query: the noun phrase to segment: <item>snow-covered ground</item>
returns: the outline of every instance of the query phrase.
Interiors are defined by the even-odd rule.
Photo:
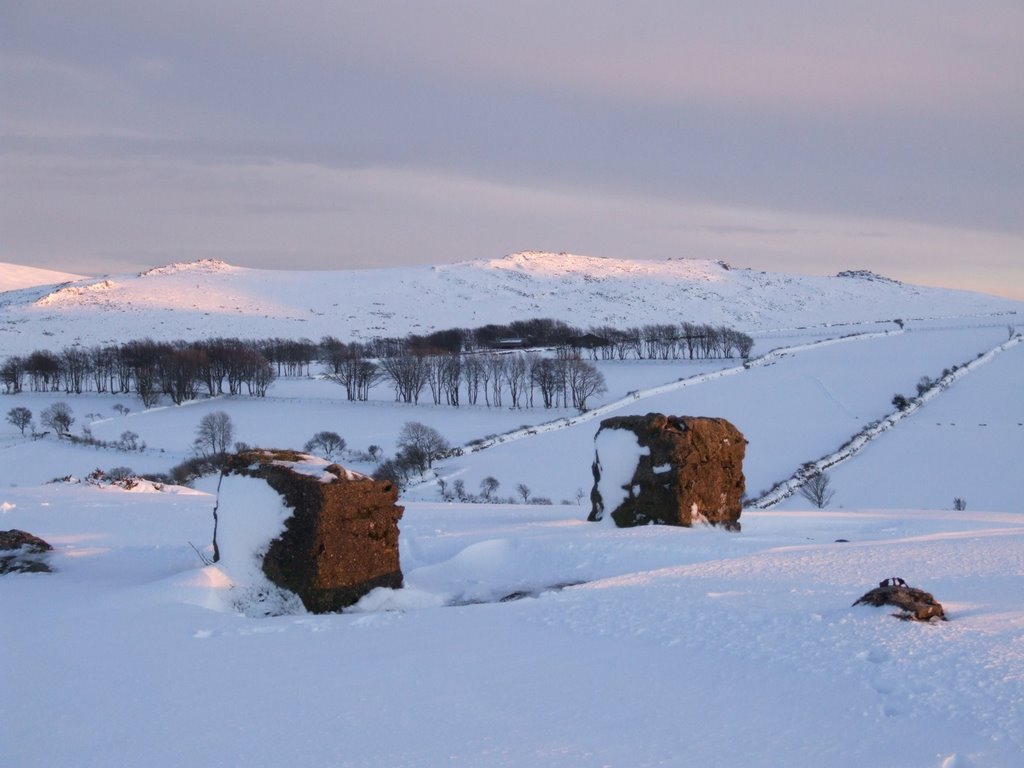
[[[381,384],[366,403],[348,403],[339,386],[316,378],[278,379],[265,399],[221,398],[146,410],[131,397],[26,393],[0,397],[0,405],[40,411],[60,400],[102,441],[133,430],[146,450],[126,452],[25,437],[7,421],[0,423],[0,529],[23,528],[53,543],[52,573],[0,575],[0,764],[15,766],[205,765],[422,766],[784,766],[1015,767],[1024,763],[1024,405],[1024,344],[1009,345],[830,471],[836,498],[822,511],[797,494],[768,511],[744,510],[741,532],[655,527],[627,530],[586,522],[594,435],[603,416],[654,411],[728,417],[749,439],[745,471],[751,496],[834,450],[865,426],[891,413],[894,393],[912,396],[917,382],[1004,345],[1011,316],[963,310],[939,294],[920,293],[919,317],[884,303],[860,309],[864,321],[806,328],[771,317],[755,323],[755,358],[747,368],[734,361],[599,361],[609,386],[590,411],[399,405]],[[188,456],[199,419],[217,409],[230,413],[237,441],[296,449],[320,429],[338,431],[356,451],[375,443],[391,453],[403,422],[420,420],[467,449],[405,492],[400,544],[405,589],[376,591],[344,615],[251,617],[237,611],[233,565],[205,566],[197,553],[211,542],[213,486],[122,489],[47,480],[119,466],[160,473]],[[78,328],[121,333],[113,319],[151,316],[94,304],[95,291],[71,296],[79,315],[51,311],[47,326],[20,313],[22,290],[3,296],[7,335],[51,347]],[[862,594],[892,575],[931,592],[945,606],[949,622],[924,625],[892,619],[889,610],[850,605]],[[592,285],[574,271],[583,261],[508,259],[480,271],[495,283]],[[436,479],[463,480],[471,493],[487,475],[500,480],[499,497],[512,497],[519,482],[555,504],[442,504]],[[691,263],[678,266],[721,290],[739,271]],[[158,271],[139,281],[187,276],[195,281],[195,269]],[[592,282],[608,286],[621,274],[605,263]],[[641,263],[629,279],[657,281]],[[908,318],[904,331],[875,315]],[[347,457],[345,464],[367,472],[373,466]],[[166,310],[169,324],[184,322],[178,310]],[[966,500],[966,511],[952,511],[954,496]],[[287,321],[273,335],[292,335]]]
[[[621,531],[583,522],[579,508],[410,504],[402,524],[402,558],[408,588],[366,602],[366,612],[250,618],[209,608],[228,587],[215,568],[204,568],[187,543],[209,539],[211,497],[73,488],[5,490],[4,526],[31,528],[55,544],[54,574],[9,575],[0,580],[4,762],[16,766],[209,765],[434,766],[438,765],[651,766],[657,765],[1016,766],[1024,748],[1024,514],[1014,513],[781,511],[744,514],[742,534],[657,527]],[[951,621],[933,626],[897,621],[883,609],[850,606],[858,596],[890,574],[931,590],[944,604]],[[536,595],[512,602],[487,602],[520,590]]]

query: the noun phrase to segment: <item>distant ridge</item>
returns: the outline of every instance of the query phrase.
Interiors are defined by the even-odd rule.
[[[326,335],[355,340],[541,317],[559,319],[581,327],[608,325],[617,327],[686,321],[728,325],[750,333],[804,327],[925,318],[1011,315],[1024,312],[1024,303],[971,292],[908,285],[862,270],[847,270],[834,277],[802,276],[734,268],[720,261],[690,259],[642,260],[591,257],[562,253],[522,252],[499,258],[433,266],[324,271],[261,270],[239,267],[215,260],[171,264],[137,273],[79,280],[73,284],[0,294],[0,355],[77,344],[115,343],[144,336],[165,340],[207,338],[212,336],[318,338]]]
[[[0,292],[22,289],[45,285],[53,285],[76,280],[87,279],[81,275],[28,266],[0,262]]]

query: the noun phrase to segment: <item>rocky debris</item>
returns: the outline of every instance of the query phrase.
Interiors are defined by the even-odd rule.
[[[52,551],[52,546],[42,539],[27,532],[15,529],[0,532],[0,574],[15,572],[50,572],[51,570],[45,558],[47,553]]]
[[[932,595],[920,589],[909,587],[903,578],[893,577],[879,583],[878,587],[871,590],[854,602],[853,606],[864,604],[876,606],[891,605],[901,609],[901,612],[892,615],[904,620],[929,621],[933,619],[947,620],[942,605],[936,601]]]
[[[398,549],[398,522],[405,509],[396,504],[398,491],[394,484],[380,481],[293,451],[252,450],[229,456],[223,471],[227,475],[233,474],[262,479],[279,494],[292,515],[286,519],[283,533],[270,542],[262,561],[262,571],[272,583],[297,594],[308,611],[318,613],[338,611],[353,604],[375,587],[401,588],[403,582]]]
[[[702,523],[720,525],[729,530],[740,530],[741,500],[745,487],[742,465],[747,441],[731,423],[721,418],[667,416],[659,413],[617,417],[603,420],[595,438],[595,459],[592,465],[595,483],[591,493],[592,510],[588,518],[591,522],[611,519],[619,527],[658,524],[686,526]]]

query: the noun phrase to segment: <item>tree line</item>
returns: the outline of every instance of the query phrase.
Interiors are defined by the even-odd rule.
[[[25,390],[41,392],[136,394],[147,408],[152,406],[165,394],[176,404],[195,399],[202,391],[211,396],[222,394],[264,396],[276,373],[270,362],[261,352],[259,343],[234,339],[215,339],[193,342],[160,342],[144,339],[116,345],[85,347],[67,347],[57,354],[47,350],[36,350],[27,355],[8,357],[0,367],[0,381],[5,393],[17,393]]]
[[[569,406],[585,411],[590,398],[606,389],[602,374],[586,359],[700,359],[749,355],[753,339],[728,327],[689,323],[649,325],[620,329],[602,325],[585,331],[561,321],[541,318],[469,329],[453,328],[426,334],[375,338],[367,342],[345,342],[330,336],[319,340],[213,338],[201,341],[157,342],[147,338],[117,345],[65,347],[62,351],[37,350],[22,356],[9,356],[0,367],[0,384],[6,394],[28,390],[44,392],[136,394],[148,408],[167,395],[175,405],[201,396],[236,395],[264,396],[276,377],[310,375],[313,362],[323,365],[328,377],[345,388],[348,400],[366,401],[373,386],[386,380],[393,387],[396,401],[418,404],[428,391],[434,404],[556,408]],[[552,350],[554,355],[542,353],[538,349]]]

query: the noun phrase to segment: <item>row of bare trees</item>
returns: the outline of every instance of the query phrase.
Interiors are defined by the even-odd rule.
[[[726,327],[692,323],[649,325],[621,329],[605,326],[584,331],[560,321],[541,318],[469,329],[448,329],[428,334],[377,338],[365,343],[346,343],[329,336],[318,342],[277,338],[247,341],[225,337],[195,342],[157,342],[147,339],[117,345],[65,348],[60,354],[44,350],[7,358],[0,367],[0,384],[7,393],[21,392],[24,387],[37,391],[136,393],[147,407],[166,394],[175,404],[193,399],[201,393],[263,396],[274,377],[310,375],[313,361],[323,364],[333,380],[345,387],[348,400],[368,400],[371,387],[384,379],[392,384],[398,401],[416,404],[427,390],[435,404],[459,405],[463,402],[498,407],[587,407],[588,399],[605,387],[600,373],[582,359],[695,359],[749,355],[753,342],[748,335]],[[522,349],[553,348],[556,357]]]
[[[589,398],[606,391],[604,377],[593,364],[575,356],[553,358],[534,351],[496,352],[421,354],[407,352],[380,359],[378,363],[363,359],[362,371],[367,365],[376,367],[375,379],[391,382],[397,402],[417,403],[428,390],[434,404],[456,406],[463,403],[493,407],[530,408],[540,406],[547,408],[570,407],[587,410]],[[328,376],[346,386],[347,393],[352,391],[348,378],[342,373]]]
[[[0,367],[0,383],[7,394],[21,392],[26,386],[32,391],[44,392],[137,394],[148,408],[166,394],[176,404],[196,398],[202,391],[211,396],[223,394],[246,394],[263,397],[275,376],[274,368],[260,352],[257,343],[232,339],[214,339],[198,342],[156,342],[145,338],[119,345],[65,348],[60,354],[38,349],[25,356],[9,356]]]
[[[753,346],[753,340],[749,335],[728,327],[685,322],[680,324],[655,324],[619,329],[607,326],[592,328],[575,347],[589,349],[593,358],[610,359],[694,359],[748,357]]]
[[[385,337],[374,339],[366,345],[366,355],[376,358],[390,357],[402,353],[425,354],[471,352],[520,348],[553,348],[560,357],[580,356],[588,352],[592,359],[694,359],[749,357],[754,341],[749,335],[726,326],[685,322],[677,324],[651,324],[620,329],[610,326],[597,326],[585,331],[558,321],[541,319],[502,325],[489,325],[473,329],[449,329],[424,336],[412,335],[403,338]],[[321,343],[321,348],[329,354],[344,343],[327,337]]]

